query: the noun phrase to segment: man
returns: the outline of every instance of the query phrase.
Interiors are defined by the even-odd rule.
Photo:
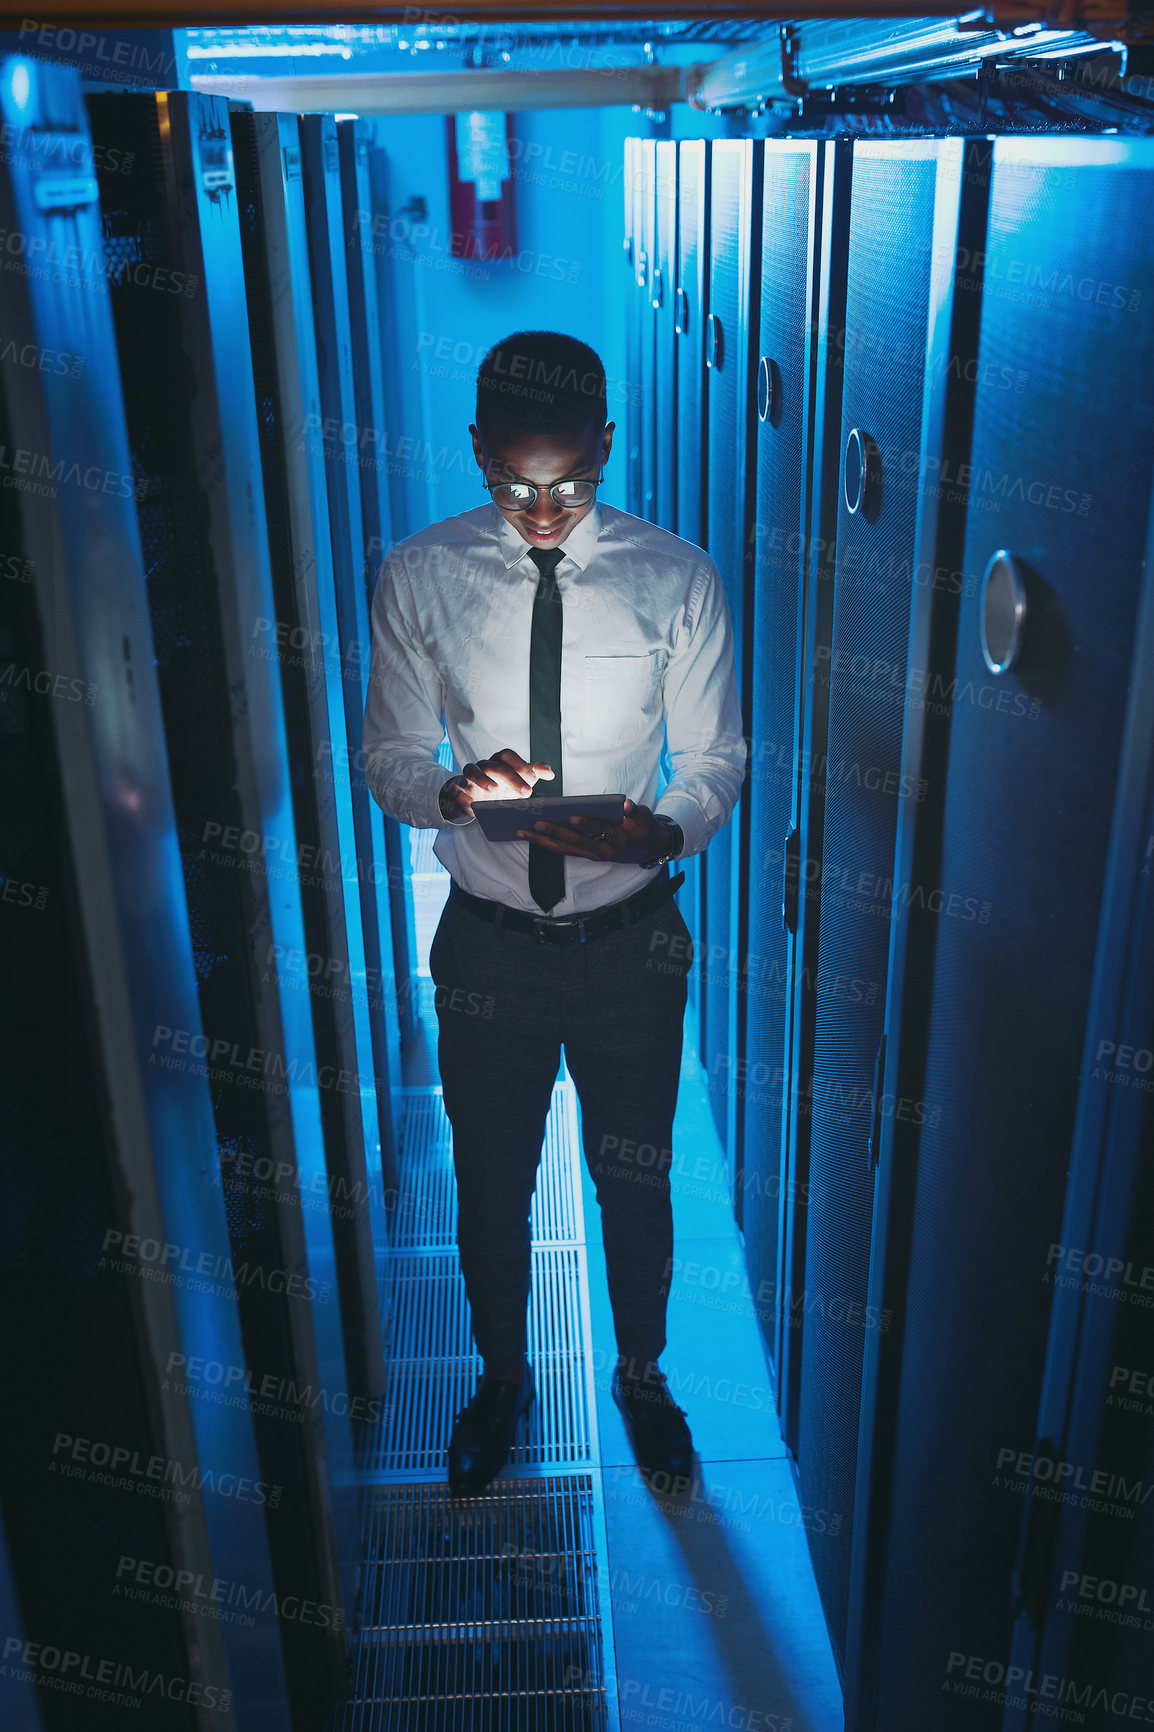
[[[598,1193],[618,1354],[612,1389],[642,1468],[683,1477],[691,1469],[692,1437],[659,1369],[672,1250],[669,1170],[691,947],[667,863],[700,852],[732,813],[746,763],[728,608],[715,565],[694,545],[596,500],[615,427],[607,422],[604,368],[592,348],[555,332],[518,332],[490,351],[479,368],[473,450],[491,501],[416,534],[392,549],[373,600],[373,662],[364,731],[366,778],[381,807],[407,824],[440,830],[433,850],[453,879],[429,958],[438,1000],[440,1070],[458,1188],[460,1260],[484,1375],[452,1431],[447,1468],[454,1495],[476,1495],[502,1467],[534,1392],[525,1352],[530,1266],[530,1206],[562,1045],[581,1105],[584,1154]],[[534,795],[625,793],[621,820],[533,821]],[[516,841],[488,842],[472,812],[481,801],[525,799],[525,823]],[[613,1150],[649,1145],[663,1152],[658,1172],[616,1160]],[[435,757],[445,732],[461,770],[451,776]],[[489,1002],[491,1016],[466,1016],[452,1004]],[[655,806],[664,744],[671,772]]]

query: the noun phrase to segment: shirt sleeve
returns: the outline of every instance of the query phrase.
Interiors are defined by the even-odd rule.
[[[732,625],[725,593],[716,567],[711,561],[696,574],[683,626],[666,665],[663,687],[666,739],[671,775],[654,808],[672,818],[681,826],[685,841],[680,858],[700,853],[729,818],[738,800],[749,754],[743,732],[736,671]]]
[[[438,804],[439,789],[452,777],[436,756],[444,735],[443,717],[444,689],[437,667],[420,642],[413,622],[413,600],[402,561],[392,554],[387,561],[375,589],[372,606],[372,653],[363,734],[364,769],[369,789],[381,808],[396,819],[418,828],[441,828],[474,822],[466,815],[447,821]]]

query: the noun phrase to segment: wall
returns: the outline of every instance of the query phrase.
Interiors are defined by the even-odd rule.
[[[390,445],[403,469],[398,536],[482,502],[483,494],[467,430],[475,411],[475,371],[489,346],[519,328],[557,328],[592,344],[606,366],[610,414],[620,430],[601,497],[624,508],[625,359],[624,312],[625,271],[622,258],[624,139],[648,131],[645,116],[626,106],[593,109],[529,111],[514,116],[513,195],[517,207],[517,259],[489,264],[450,257],[449,196],[445,117],[376,117],[376,137],[389,156],[389,234],[383,243],[392,284]],[[724,130],[720,122],[679,105],[672,116],[674,136],[710,136]],[[417,234],[413,218],[400,215],[415,196],[426,200],[428,234]]]

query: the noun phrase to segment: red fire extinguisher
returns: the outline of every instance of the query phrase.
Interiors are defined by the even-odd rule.
[[[450,189],[450,251],[454,257],[487,260],[511,259],[517,251],[512,170],[512,115],[499,111],[472,111],[446,116]]]

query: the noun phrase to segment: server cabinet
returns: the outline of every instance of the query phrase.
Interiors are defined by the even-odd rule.
[[[752,538],[755,504],[754,461],[756,404],[750,308],[759,307],[762,147],[750,140],[724,140],[712,145],[708,266],[708,308],[705,333],[707,457],[707,546],[719,569],[729,605],[745,735],[750,735],[752,624]],[[724,1145],[733,1183],[741,1166],[743,1122],[736,1083],[731,1079],[732,1054],[744,1050],[745,1005],[741,967],[748,948],[748,777],[729,823],[711,840],[706,868],[701,947],[703,1023],[701,1049],[715,1121]],[[734,1189],[735,1212],[741,1224],[742,1191]]]
[[[707,501],[705,496],[706,448],[703,419],[705,395],[705,332],[710,202],[710,146],[707,140],[683,140],[677,144],[677,224],[676,283],[673,311],[677,353],[676,374],[678,439],[675,530],[680,536],[699,545],[705,546]]]
[[[378,209],[373,190],[371,131],[359,120],[338,123],[343,216],[349,287],[349,310],[357,425],[366,431],[360,468],[367,613],[387,555],[395,539],[389,483],[391,443],[385,396],[385,347],[373,237]],[[380,820],[385,852],[373,869],[377,892],[368,912],[376,915],[381,975],[381,1009],[373,1019],[375,1049],[380,1048],[379,1066],[387,1065],[391,1085],[382,1114],[383,1163],[390,1172],[395,1170],[401,1111],[400,1008],[404,998],[410,1000],[405,1019],[415,1021],[415,982],[410,978],[408,929],[397,943],[397,915],[405,924],[411,892],[404,866],[404,843],[399,822],[382,812]]]
[[[821,179],[815,214],[815,293],[812,337],[811,420],[802,509],[805,598],[798,644],[802,668],[792,803],[793,824],[782,846],[782,907],[786,944],[787,995],[783,1065],[783,1178],[777,1253],[779,1278],[772,1299],[772,1335],[778,1406],[783,1438],[796,1459],[798,1448],[804,1302],[798,1308],[794,1297],[806,1291],[806,1243],[809,1210],[824,1201],[809,1179],[810,1110],[815,1041],[825,797],[824,772],[830,701],[829,672],[833,623],[838,516],[842,492],[841,424],[853,146],[848,140],[823,147],[819,160]],[[778,865],[772,844],[756,867],[772,873]],[[769,1322],[761,1305],[763,1327]]]
[[[701,139],[677,143],[677,253],[673,313],[676,354],[677,433],[675,533],[696,544],[705,545],[705,505],[704,484],[706,443],[703,432],[704,374],[704,334],[709,203],[709,143]],[[686,863],[686,882],[680,894],[680,905],[694,942],[697,964],[689,975],[688,992],[697,1029],[698,1049],[702,1053],[703,1013],[702,913],[708,867],[706,854],[698,854]]]
[[[247,107],[230,115],[244,256],[246,294],[277,625],[274,655],[280,670],[300,867],[297,876],[309,956],[327,959],[319,989],[310,994],[319,1075],[344,1084],[320,1089],[337,1274],[351,1388],[360,1396],[357,1413],[370,1413],[382,1395],[385,1381],[374,1251],[387,1237],[381,1127],[389,1128],[390,1052],[376,1049],[371,1038],[358,856],[349,786],[354,771],[347,749],[343,681],[348,675],[336,613],[320,424],[296,122],[253,116]]]
[[[383,429],[358,415],[358,405],[367,415],[384,406],[365,389],[360,400],[354,374],[354,334],[350,308],[349,267],[363,268],[363,255],[347,248],[341,186],[339,142],[333,117],[316,115],[300,119],[301,158],[310,278],[312,286],[321,423],[311,436],[324,455],[337,627],[341,647],[347,757],[354,824],[366,966],[370,972],[366,992],[374,1049],[385,1063],[396,1060],[398,1043],[385,1000],[394,996],[390,923],[381,913],[382,882],[389,882],[389,860],[382,811],[372,797],[363,774],[362,732],[371,657],[369,611],[370,575],[362,497],[365,471],[375,482]],[[373,522],[380,527],[384,501],[374,489],[370,506]],[[358,299],[362,314],[367,283],[362,274]]]
[[[912,1108],[882,1116],[871,1300],[893,1312],[894,1329],[869,1337],[859,1506],[872,1517],[855,1540],[857,1636],[851,1725],[959,1727],[999,1726],[1010,1701],[972,1692],[952,1654],[978,1655],[995,1666],[1010,1655],[1014,1601],[1047,1558],[1044,1542],[1015,1582],[1020,1526],[1057,1441],[1035,1435],[1054,1286],[1078,1263],[1060,1249],[1077,1100],[1094,956],[1127,698],[1141,676],[1132,661],[1148,540],[1154,412],[1154,333],[1145,314],[1154,284],[1153,153],[1149,142],[998,140],[984,245],[933,249],[948,269],[983,278],[980,344],[957,365],[974,368],[973,440],[966,472],[940,476],[941,488],[968,494],[962,558],[918,550],[959,605],[955,656],[911,664],[910,700],[947,710],[948,768],[937,830],[908,802],[893,874],[911,887],[900,926],[882,1098]],[[1104,1457],[1070,1465],[1082,1491],[1113,1488],[1117,1522],[1136,1512],[1122,1463]],[[948,1591],[925,1597],[912,1584],[929,1560]],[[1097,1680],[1141,1692],[1145,1680],[1130,1676]],[[1086,1724],[1112,1724],[1100,1710]]]
[[[654,315],[654,273],[656,269],[656,140],[644,137],[637,156],[638,184],[634,195],[641,251],[637,261],[636,282],[639,303],[637,316],[640,335],[639,371],[638,378],[641,406],[640,447],[640,490],[638,514],[648,521],[656,522],[656,503],[659,426],[655,413],[656,363],[656,323]]]
[[[264,1507],[268,1491],[247,1406],[212,1401],[210,1387],[246,1363],[216,1157],[211,1095],[161,714],[134,497],[139,490],[127,440],[106,281],[93,153],[77,75],[16,57],[0,65],[0,109],[7,143],[0,169],[0,221],[35,267],[6,274],[0,376],[0,447],[6,472],[0,507],[5,582],[0,583],[0,920],[4,1222],[0,1291],[7,1322],[5,1421],[0,1438],[9,1636],[38,1646],[5,1654],[4,1725],[110,1731],[141,1712],[158,1727],[284,1722],[288,1706]],[[218,1580],[230,1606],[242,1591],[252,1611],[246,1628],[204,1590]],[[168,1592],[179,1571],[192,1588],[190,1617]],[[21,1671],[45,1685],[20,1696]]]
[[[383,814],[389,888],[389,921],[391,929],[399,1032],[402,1049],[411,1046],[419,1033],[418,990],[415,979],[415,915],[411,880],[407,869],[408,843],[402,825]],[[357,214],[362,228],[358,245],[371,261],[377,291],[379,351],[384,373],[384,401],[389,404],[389,381],[398,379],[396,320],[391,316],[394,298],[394,279],[388,264],[391,248],[377,237],[388,231],[388,164],[385,150],[371,146],[367,154],[371,220],[365,224],[363,211]],[[404,466],[393,461],[388,429],[392,417],[385,412],[386,479],[390,509],[390,533],[398,538],[403,534],[405,489],[401,471]],[[383,570],[384,559],[370,555],[369,579],[373,589]]]
[[[810,1118],[801,1346],[797,1452],[803,1500],[841,1518],[809,1533],[811,1555],[835,1654],[844,1661],[857,1438],[870,1254],[873,1179],[869,1154],[886,996],[895,833],[902,801],[916,803],[925,788],[902,780],[902,746],[915,534],[922,491],[923,403],[935,216],[956,231],[963,189],[957,158],[960,145],[905,142],[855,145],[848,253],[841,425],[842,483],[837,531],[825,762],[808,768],[821,779],[824,797],[822,852],[816,867],[803,861],[804,877],[821,885],[816,976],[804,983],[813,1000],[814,1049],[811,1075],[801,1083]]]
[[[624,201],[624,256],[627,278],[624,297],[626,376],[625,462],[626,466],[625,487],[626,511],[642,516],[641,447],[645,409],[641,388],[642,323],[640,301],[640,287],[647,269],[644,259],[639,190],[642,176],[641,161],[642,139],[630,137],[624,141],[623,195]]]
[[[678,345],[675,323],[677,250],[677,142],[665,139],[655,144],[655,194],[654,259],[650,277],[650,296],[654,317],[655,354],[652,404],[655,450],[654,522],[676,533],[677,413],[677,369]]]
[[[1009,1660],[1022,1674],[1090,1680],[1094,1699],[1106,1687],[1111,1707],[1140,1719],[1149,1659],[1150,1592],[1146,1580],[1154,1539],[1148,1490],[1154,1470],[1154,1409],[1150,1401],[1149,1291],[1154,1278],[1154,912],[1150,866],[1154,851],[1154,686],[1140,675],[1130,683],[1062,1226],[1046,1356],[1035,1434],[1033,1477],[1051,1484],[1075,1481],[1078,1464],[1096,1463],[1123,1482],[1134,1519],[1122,1519],[1116,1498],[1071,1496],[1058,1501],[1026,1500],[1022,1513],[1015,1568],[1016,1622]],[[1133,668],[1154,666],[1154,589],[1147,574],[1135,635]],[[1026,1726],[1024,1702],[1007,1703],[1002,1723],[1007,1732]],[[1145,570],[1153,570],[1148,533]]]
[[[251,1408],[263,1478],[273,1489],[266,1513],[278,1596],[306,1597],[334,1610],[326,1624],[282,1623],[293,1715],[306,1725],[347,1681],[345,1612],[353,1603],[359,1559],[355,1494],[345,1481],[351,1465],[350,1395],[341,1334],[320,1092],[340,1083],[317,1070],[309,988],[312,972],[301,908],[283,704],[275,664],[259,652],[275,624],[229,115],[222,100],[183,93],[93,96],[88,106],[100,155],[105,241],[169,760],[205,1034],[210,1044],[219,1176],[228,1218],[245,1347],[244,1388],[264,1392]],[[135,172],[117,176],[112,165],[129,151]]]
[[[787,1193],[803,1207],[806,1193],[791,1187],[784,1157],[787,1009],[790,1002],[788,932],[796,929],[796,911],[784,909],[787,833],[796,833],[794,780],[800,745],[800,700],[804,679],[802,645],[807,539],[804,533],[810,469],[810,398],[814,370],[823,148],[819,143],[781,141],[765,145],[756,375],[756,497],[750,710],[749,849],[750,853],[746,1044],[734,1067],[734,1082],[745,1119],[740,1173],[747,1266],[761,1324],[776,1368],[780,1350],[776,1337],[780,1216]]]

